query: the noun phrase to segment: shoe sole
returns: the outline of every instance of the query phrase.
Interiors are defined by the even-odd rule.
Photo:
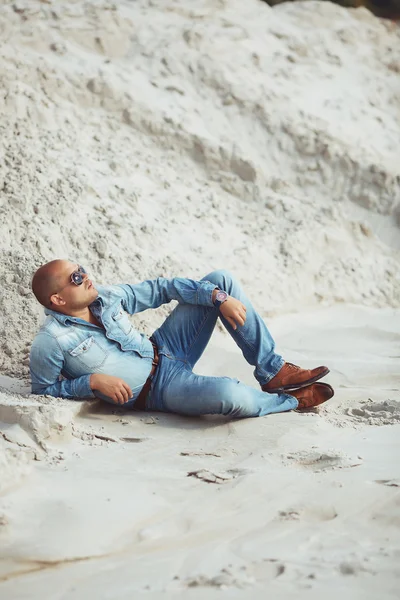
[[[304,382],[297,384],[290,384],[269,390],[264,390],[268,393],[279,393],[294,390],[300,389],[308,386],[309,385],[318,381],[327,375],[331,370],[327,368],[322,373]]]

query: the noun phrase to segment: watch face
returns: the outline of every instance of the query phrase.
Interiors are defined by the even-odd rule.
[[[227,299],[227,293],[223,291],[218,291],[216,295],[216,300],[222,302]]]

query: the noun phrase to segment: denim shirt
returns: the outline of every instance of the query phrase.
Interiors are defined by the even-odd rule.
[[[168,279],[160,277],[153,280],[147,280],[138,284],[99,285],[95,286],[99,293],[95,301],[88,306],[92,313],[103,325],[104,329],[79,318],[73,317],[45,308],[46,319],[34,339],[30,354],[30,366],[32,393],[67,398],[97,397],[112,401],[99,392],[90,388],[90,374],[101,373],[122,378],[131,387],[133,394],[131,400],[135,400],[139,394],[151,371],[152,360],[154,355],[152,344],[148,338],[136,330],[128,318],[127,313],[132,315],[150,308],[156,308],[174,299],[181,303],[208,306],[212,307],[212,293],[216,285],[206,280],[198,281],[185,278]]]

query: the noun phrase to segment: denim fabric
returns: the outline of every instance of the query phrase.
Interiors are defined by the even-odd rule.
[[[274,342],[264,322],[254,309],[238,282],[227,271],[217,270],[198,281],[182,278],[149,280],[136,285],[95,286],[99,294],[89,309],[104,324],[104,329],[90,323],[46,309],[47,318],[34,340],[31,350],[30,364],[33,393],[69,398],[96,397],[112,402],[110,398],[90,389],[89,381],[91,373],[101,373],[122,377],[130,386],[134,395],[124,407],[132,407],[150,372],[153,355],[151,342],[134,328],[126,313],[134,314],[149,308],[155,308],[175,298],[179,303],[162,325],[152,336],[158,347],[160,358],[146,402],[148,409],[192,415],[223,414],[235,417],[248,417],[289,410],[297,407],[297,400],[288,394],[268,394],[229,377],[211,377],[196,375],[192,370],[204,351],[215,326],[218,316],[241,350],[246,361],[255,367],[254,376],[260,385],[270,381],[283,365],[283,358],[274,352]],[[245,325],[234,330],[212,303],[212,292],[217,286],[246,305],[247,315]]]
[[[149,409],[190,415],[221,414],[237,417],[254,417],[294,409],[299,405],[297,399],[289,394],[270,394],[242,383],[237,379],[226,377],[212,377],[195,374],[192,370],[205,349],[214,329],[218,316],[241,350],[246,361],[255,367],[253,374],[261,386],[276,375],[284,363],[283,358],[274,351],[275,346],[274,341],[264,322],[255,310],[239,283],[228,271],[219,270],[208,274],[204,279],[241,301],[246,307],[246,323],[235,330],[231,326],[215,307],[184,305],[177,306],[159,329],[154,332],[152,337],[156,342],[160,357],[160,362],[153,379],[146,405]]]
[[[89,383],[91,373],[101,373],[121,377],[130,385],[133,395],[128,405],[133,405],[150,372],[154,354],[152,345],[148,338],[136,330],[126,314],[134,314],[150,308],[155,308],[174,299],[181,303],[212,306],[212,293],[216,286],[207,281],[198,282],[190,279],[180,278],[167,279],[160,277],[134,285],[95,286],[99,293],[97,298],[90,306],[90,310],[103,325],[104,329],[86,321],[46,309],[46,320],[33,341],[30,354],[30,368],[33,393],[68,398],[99,397],[112,403],[111,399],[91,390]]]

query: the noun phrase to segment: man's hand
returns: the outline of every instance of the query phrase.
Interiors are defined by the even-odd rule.
[[[224,317],[230,324],[235,331],[237,328],[237,324],[243,326],[246,320],[246,306],[241,302],[233,297],[229,296],[227,300],[220,305],[219,309],[221,313]]]
[[[120,378],[113,376],[102,374],[92,374],[90,377],[90,386],[92,390],[96,390],[109,397],[115,402],[119,404],[125,404],[133,395],[131,388],[125,381]]]

